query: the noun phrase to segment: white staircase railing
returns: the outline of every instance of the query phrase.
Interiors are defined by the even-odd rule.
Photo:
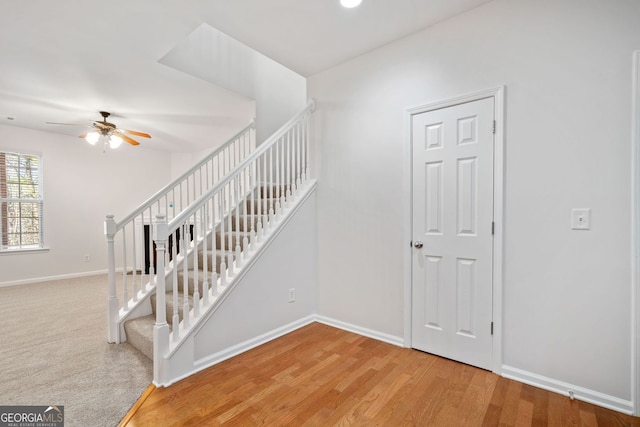
[[[196,326],[210,315],[249,264],[296,201],[309,184],[309,118],[316,104],[311,100],[306,107],[257,148],[222,179],[169,221],[164,213],[159,213],[154,227],[158,273],[156,277],[156,321],[154,329],[154,383],[165,383],[165,374],[170,371],[170,359]],[[166,299],[169,294],[173,300],[172,314],[166,312]],[[184,300],[177,300],[180,294]],[[177,251],[178,241],[181,251]]]
[[[154,225],[153,220],[160,213],[172,217],[186,208],[217,183],[256,149],[255,124],[252,122],[204,159],[160,190],[122,220],[117,222],[112,214],[106,215],[105,232],[107,237],[109,289],[108,300],[108,341],[118,343],[122,341],[121,332],[121,323],[137,309],[141,309],[140,302],[155,289],[155,274],[157,261],[152,237]],[[121,279],[116,276],[121,272]]]

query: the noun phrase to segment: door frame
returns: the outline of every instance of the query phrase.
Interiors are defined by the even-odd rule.
[[[632,259],[631,274],[632,278],[631,295],[631,311],[632,317],[631,332],[631,398],[634,416],[640,416],[640,50],[633,52],[632,81],[632,140],[631,153],[632,163],[631,167],[632,171],[631,193],[632,205],[632,221],[631,225],[632,243],[631,253]]]
[[[462,95],[439,101],[429,103],[406,109],[404,116],[405,142],[404,169],[404,203],[405,208],[404,235],[406,243],[404,253],[404,347],[412,348],[411,336],[412,304],[412,278],[413,248],[411,243],[413,239],[412,220],[413,207],[412,202],[413,182],[412,127],[412,116],[419,114],[486,98],[494,98],[494,115],[496,122],[496,128],[494,138],[494,200],[493,204],[495,228],[494,233],[493,258],[493,328],[492,359],[491,370],[497,374],[501,374],[502,368],[502,324],[503,302],[502,295],[503,283],[504,209],[504,146],[505,124],[504,116],[505,86],[499,86],[494,88]]]

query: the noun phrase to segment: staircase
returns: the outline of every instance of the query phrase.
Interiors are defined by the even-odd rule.
[[[276,203],[283,198],[286,204],[285,194],[291,194],[287,187],[277,188],[262,187],[256,190],[253,211],[253,223],[244,220],[245,215],[234,215],[230,219],[231,231],[226,238],[222,234],[219,225],[215,232],[208,235],[207,245],[201,245],[197,253],[197,266],[207,265],[207,272],[201,269],[196,272],[191,266],[186,273],[183,269],[177,268],[177,293],[170,284],[165,294],[165,301],[166,323],[173,329],[175,319],[178,323],[183,320],[185,310],[189,311],[193,309],[196,292],[196,287],[194,283],[198,282],[197,295],[204,295],[206,288],[206,278],[215,277],[220,277],[223,265],[228,262],[235,263],[236,249],[239,245],[241,253],[245,253],[252,237],[252,230],[257,230],[263,219],[262,211],[267,212],[271,211],[275,212]],[[124,328],[127,341],[149,358],[153,360],[153,331],[156,321],[156,311],[157,297],[154,292],[150,297],[152,314],[124,321]],[[247,200],[246,205],[241,207],[246,216],[247,220],[251,218],[251,202]],[[204,246],[212,248],[215,240],[215,250],[205,254]],[[216,289],[213,294],[221,294],[224,289]],[[212,253],[216,254],[216,263],[212,257]],[[207,256],[207,262],[203,259]]]
[[[118,222],[109,214],[105,223],[108,251],[109,290],[108,303],[108,341],[115,343],[127,341],[154,361],[154,384],[167,385],[197,369],[194,335],[210,330],[209,324],[232,290],[247,273],[259,255],[267,249],[270,241],[286,223],[316,185],[308,176],[309,156],[309,117],[315,105],[311,100],[306,108],[295,116],[262,144],[256,147],[251,125],[197,165],[160,191],[123,220]],[[207,359],[198,351],[198,362]]]

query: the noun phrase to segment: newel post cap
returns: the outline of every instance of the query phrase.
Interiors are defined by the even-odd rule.
[[[116,233],[116,227],[115,216],[112,214],[107,214],[106,217],[104,225],[104,234],[107,236],[114,236]]]
[[[165,214],[160,213],[156,215],[155,227],[154,232],[154,239],[157,242],[165,242],[168,238],[169,233],[168,230],[168,225]]]

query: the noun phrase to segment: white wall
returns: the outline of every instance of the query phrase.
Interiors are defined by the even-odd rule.
[[[627,401],[631,400],[630,165],[630,137],[631,54],[640,47],[640,2],[633,0],[533,0],[519,1],[497,0],[308,79],[308,95],[318,101],[318,111],[313,115],[319,214],[319,314],[396,336],[404,336],[403,280],[404,276],[406,186],[403,168],[407,158],[403,114],[408,108],[502,85],[506,86],[506,176],[503,361],[505,365]],[[574,231],[570,229],[570,208],[592,208],[592,231]]]
[[[0,125],[0,150],[42,155],[44,191],[44,239],[48,252],[33,254],[0,254],[0,286],[65,276],[80,275],[97,271],[106,272],[106,243],[103,226],[106,213],[113,213],[118,221],[170,180],[170,153],[126,146],[105,153],[98,147],[93,147],[77,138],[52,133],[30,130],[17,127]],[[90,254],[90,262],[84,262],[84,254]]]
[[[198,332],[195,338],[195,359],[199,360],[292,323],[313,315],[316,309],[317,276],[316,197],[313,193],[292,217],[236,287],[214,315],[212,320]],[[295,289],[296,302],[289,303],[289,289]]]
[[[258,143],[262,142],[304,107],[306,103],[306,79],[298,74],[223,33],[210,25],[203,23],[158,62],[188,74],[210,82],[254,100],[256,104],[256,133]]]

